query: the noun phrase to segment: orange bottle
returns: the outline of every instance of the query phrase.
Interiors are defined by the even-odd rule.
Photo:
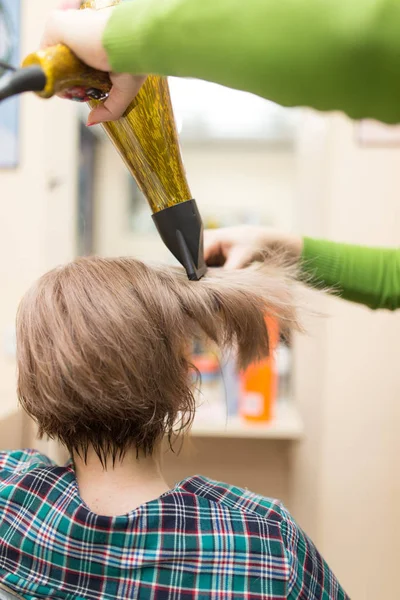
[[[277,386],[278,382],[275,353],[279,342],[279,327],[276,319],[270,317],[266,317],[266,322],[269,334],[270,348],[270,355],[269,357],[251,365],[247,369],[240,374],[241,388],[239,407],[239,412],[241,417],[248,422],[259,423],[271,421],[274,415],[274,410],[277,392]]]

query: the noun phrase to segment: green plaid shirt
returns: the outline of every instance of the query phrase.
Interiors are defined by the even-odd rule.
[[[279,502],[261,497],[244,490],[198,477],[189,478],[156,500],[146,503],[126,515],[112,518],[94,514],[85,506],[80,497],[74,472],[70,466],[58,467],[47,458],[34,451],[0,453],[0,582],[26,599],[145,600],[345,600],[347,596],[314,546]]]

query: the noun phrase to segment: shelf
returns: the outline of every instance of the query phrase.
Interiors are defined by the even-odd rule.
[[[234,438],[265,439],[294,441],[300,439],[303,434],[303,425],[299,412],[291,402],[286,403],[278,404],[275,419],[269,423],[263,424],[255,424],[247,423],[237,417],[227,420],[210,418],[206,420],[203,416],[195,419],[191,432],[192,436],[199,437]]]

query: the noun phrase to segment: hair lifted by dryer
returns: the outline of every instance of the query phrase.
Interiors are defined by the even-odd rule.
[[[151,266],[130,258],[107,259],[94,257],[80,259],[47,273],[26,294],[19,307],[17,324],[18,395],[23,408],[38,424],[40,434],[60,440],[71,453],[85,456],[89,447],[93,447],[103,463],[123,455],[130,448],[136,448],[138,453],[151,454],[164,435],[171,436],[178,430],[186,429],[192,421],[195,411],[189,350],[192,339],[205,336],[222,348],[236,348],[239,366],[243,367],[268,354],[268,335],[264,318],[267,313],[277,318],[283,332],[297,327],[294,300],[294,282],[286,267],[264,263],[241,271],[211,270],[200,282],[189,282],[183,269],[163,266]]]

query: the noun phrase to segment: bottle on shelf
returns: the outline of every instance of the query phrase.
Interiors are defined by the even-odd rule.
[[[277,396],[278,378],[276,360],[276,352],[279,342],[279,327],[276,319],[269,317],[265,317],[269,335],[270,349],[270,355],[266,358],[258,362],[251,365],[244,371],[240,375],[240,392],[239,413],[241,418],[247,422],[258,423],[267,423],[273,419]]]
[[[196,396],[198,406],[196,414],[196,422],[213,422],[218,421],[223,422],[226,418],[226,410],[225,397],[223,393],[223,389],[221,373],[220,357],[216,348],[210,346],[197,343],[193,352],[191,362],[198,371],[200,375],[199,387],[197,387]]]
[[[228,353],[224,353],[221,358],[221,373],[224,396],[226,400],[227,412],[227,417],[230,418],[238,416],[240,393],[240,377],[237,368],[237,361],[232,351]]]
[[[291,347],[283,339],[278,346],[276,356],[278,379],[278,402],[286,402],[290,400],[291,390],[292,357]]]

